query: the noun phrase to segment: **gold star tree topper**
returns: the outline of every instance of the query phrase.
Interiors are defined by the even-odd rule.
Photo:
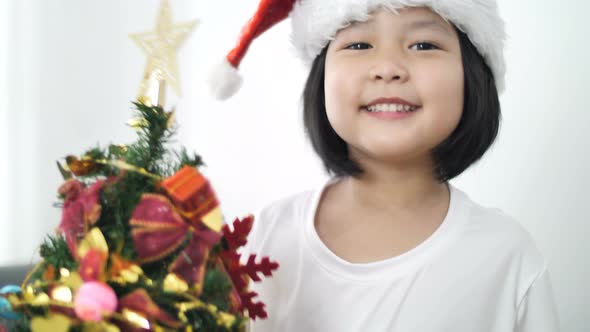
[[[155,29],[151,31],[133,34],[130,34],[130,38],[139,46],[148,57],[142,81],[140,85],[138,96],[138,100],[148,105],[158,105],[163,106],[165,102],[165,94],[166,84],[169,84],[179,97],[181,95],[177,60],[177,56],[176,52],[199,22],[195,20],[183,23],[173,24],[171,18],[171,12],[168,0],[162,0]]]

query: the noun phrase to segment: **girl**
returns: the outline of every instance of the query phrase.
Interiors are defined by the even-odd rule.
[[[503,91],[504,67],[503,51],[504,29],[494,0],[456,0],[420,1],[302,0],[297,1],[263,1],[256,16],[244,30],[240,45],[227,56],[225,77],[235,72],[251,40],[278,21],[292,15],[294,47],[312,64],[303,95],[304,123],[312,145],[333,177],[319,188],[278,200],[258,213],[246,251],[270,256],[282,265],[274,277],[252,287],[267,305],[268,319],[253,323],[252,331],[394,331],[398,332],[559,331],[558,320],[546,261],[529,235],[515,220],[498,209],[481,207],[449,182],[482,157],[497,137],[500,115],[499,92]],[[220,97],[228,97],[240,84],[224,82],[231,89],[218,91]]]

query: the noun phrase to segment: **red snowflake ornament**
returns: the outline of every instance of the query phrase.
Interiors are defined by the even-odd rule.
[[[261,282],[259,272],[268,277],[272,276],[272,271],[278,269],[279,263],[270,261],[269,257],[263,257],[258,264],[256,261],[256,255],[250,255],[245,265],[241,264],[240,259],[241,255],[237,253],[238,249],[247,243],[247,237],[251,230],[255,218],[251,215],[241,220],[237,218],[233,223],[233,231],[226,224],[222,229],[226,247],[220,254],[222,261],[234,285],[234,290],[239,298],[239,311],[247,310],[250,318],[254,320],[258,317],[263,319],[269,316],[265,310],[265,304],[261,302],[255,302],[254,299],[259,294],[248,290],[248,282],[249,278],[256,282]]]
[[[240,221],[237,217],[233,223],[233,232],[228,225],[224,225],[223,230],[223,236],[227,242],[228,247],[228,251],[234,251],[243,246],[247,243],[247,238],[252,228],[254,219],[255,218],[251,215],[241,220]]]

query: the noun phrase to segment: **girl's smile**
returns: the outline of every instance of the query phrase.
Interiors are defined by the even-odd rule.
[[[415,112],[419,110],[419,106],[397,97],[391,98],[387,98],[383,97],[375,100],[369,103],[368,105],[361,107],[361,112],[368,112],[372,116],[376,118],[383,119],[401,119],[406,117]]]

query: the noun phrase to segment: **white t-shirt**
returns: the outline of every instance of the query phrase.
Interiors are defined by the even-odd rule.
[[[323,184],[316,190],[303,192],[274,202],[255,215],[254,225],[244,252],[244,260],[249,253],[267,256],[281,265],[271,278],[265,278],[259,283],[251,283],[251,289],[259,293],[257,300],[264,302],[269,316],[264,320],[257,319],[250,327],[252,332],[301,332],[328,331],[463,332],[559,332],[559,323],[546,260],[536,247],[530,235],[519,223],[498,209],[483,207],[475,203],[463,192],[449,183],[450,197],[449,209],[442,223],[430,237],[414,248],[400,255],[374,263],[360,264],[347,262],[330,251],[320,239],[314,227],[314,220],[319,201],[325,187],[338,179],[334,178]]]

